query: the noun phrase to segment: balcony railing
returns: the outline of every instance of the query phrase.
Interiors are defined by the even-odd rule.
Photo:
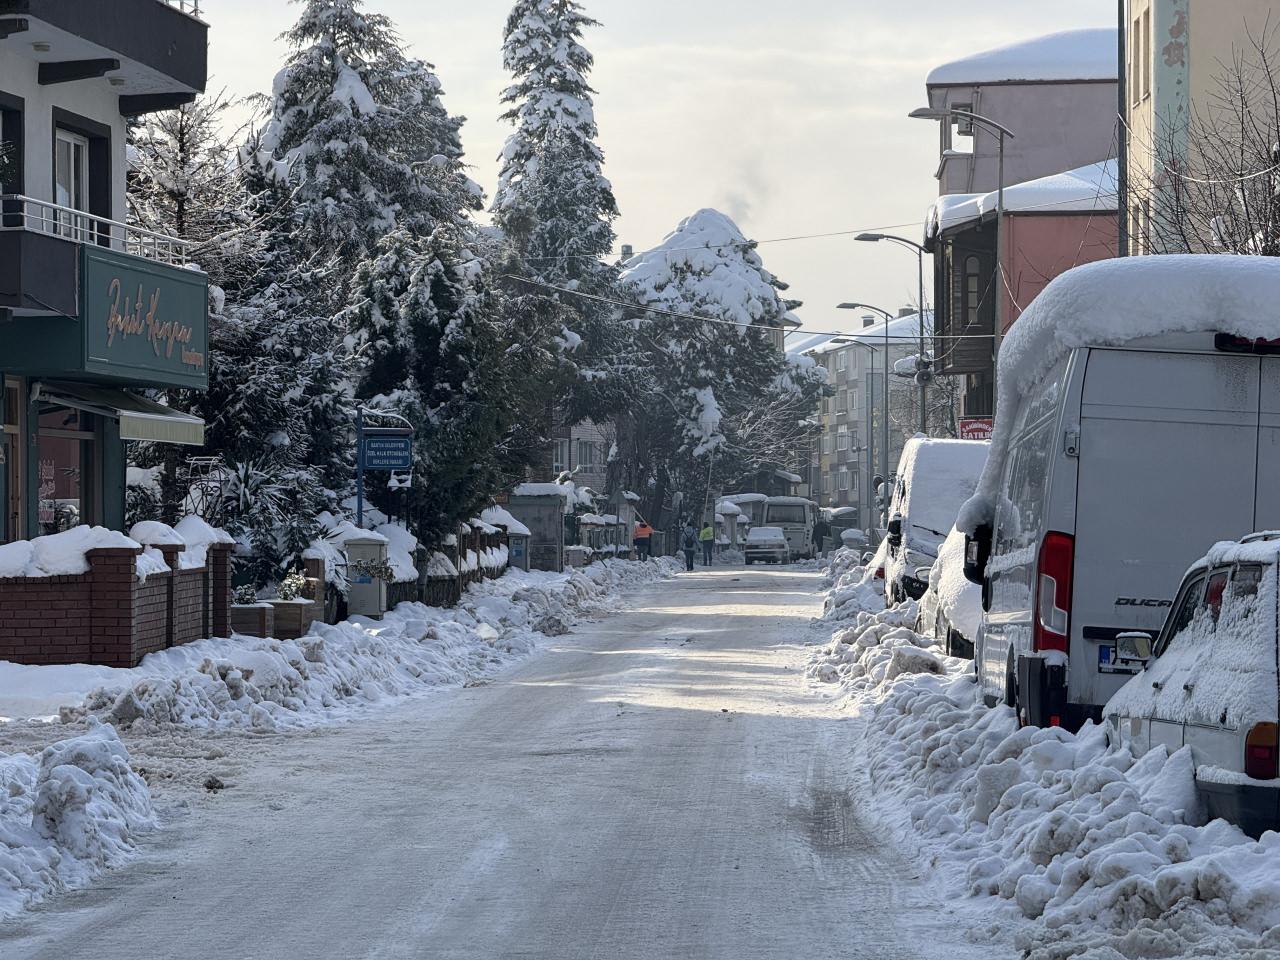
[[[160,0],[165,4],[204,22],[203,21],[200,6],[200,0]]]
[[[44,233],[65,238],[73,242],[98,245],[145,259],[176,266],[187,265],[189,242],[71,208],[21,195],[0,195],[0,231],[21,230]]]

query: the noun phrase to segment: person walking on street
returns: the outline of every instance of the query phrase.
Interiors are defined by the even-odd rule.
[[[713,555],[715,543],[715,532],[714,525],[708,521],[698,535],[702,546],[704,566],[711,566],[713,561]]]
[[[651,554],[653,529],[646,521],[640,520],[635,527],[634,541],[639,559],[644,560],[650,559]]]
[[[831,535],[831,528],[827,522],[823,519],[819,518],[814,527],[815,554],[822,557],[824,541]]]
[[[689,524],[684,529],[681,540],[681,546],[686,562],[686,571],[691,573],[694,569],[694,556],[697,545],[697,534],[693,526]]]

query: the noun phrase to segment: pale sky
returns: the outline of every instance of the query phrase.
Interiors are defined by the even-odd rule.
[[[601,22],[584,40],[597,59],[592,81],[605,164],[621,209],[617,236],[640,251],[656,244],[686,216],[702,207],[715,207],[733,216],[747,236],[758,240],[893,225],[918,240],[924,213],[936,195],[937,125],[907,118],[908,111],[925,103],[924,77],[932,66],[994,46],[1063,29],[1115,24],[1115,0],[1076,0],[1067,4],[1033,0],[803,0],[585,0],[586,11]],[[469,119],[461,132],[474,178],[493,196],[499,151],[510,128],[499,122],[498,96],[509,80],[501,64],[501,35],[511,3],[501,0],[366,0],[366,7],[395,19],[409,53],[435,64],[444,86],[448,109]],[[759,248],[767,267],[792,286],[788,295],[806,302],[799,315],[809,329],[844,329],[860,325],[856,316],[834,309],[840,301],[857,300],[892,309],[915,301],[916,259],[896,245],[858,243],[848,237],[766,244]],[[210,26],[210,87],[239,95],[268,91],[286,50],[276,38],[296,18],[297,6],[284,0],[206,0],[201,5]]]

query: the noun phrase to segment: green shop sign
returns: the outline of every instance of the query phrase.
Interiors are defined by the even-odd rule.
[[[207,277],[203,273],[157,263],[86,243],[81,249],[80,322],[83,334],[83,369],[86,374],[111,380],[205,389],[208,383]]]

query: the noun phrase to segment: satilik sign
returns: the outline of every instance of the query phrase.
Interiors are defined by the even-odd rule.
[[[959,439],[970,440],[987,441],[991,439],[993,431],[993,419],[989,417],[968,417],[958,419],[958,431]]]

